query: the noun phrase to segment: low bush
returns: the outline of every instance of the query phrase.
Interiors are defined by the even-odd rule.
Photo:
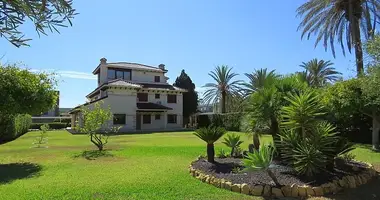
[[[202,128],[210,126],[221,127],[222,127],[229,131],[239,131],[240,129],[240,121],[242,117],[242,114],[238,113],[228,113],[224,114],[215,114],[199,115],[198,118],[198,128]]]
[[[12,116],[2,117],[0,121],[0,130],[2,130],[2,134],[0,136],[0,140],[3,141],[10,141],[22,135],[27,132],[29,127],[31,124],[31,116],[27,114],[20,114],[18,115]]]
[[[52,123],[34,123],[30,125],[30,129],[40,129],[41,126],[45,124],[47,124],[48,125],[50,129],[63,129],[71,126],[71,124],[69,123],[64,123],[54,122]]]

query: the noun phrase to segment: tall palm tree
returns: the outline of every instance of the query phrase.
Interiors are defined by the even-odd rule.
[[[207,105],[211,102],[215,103],[219,102],[221,106],[221,112],[224,113],[226,112],[226,104],[227,96],[232,96],[239,93],[241,89],[240,87],[241,81],[239,80],[233,80],[238,74],[231,72],[232,68],[231,68],[226,65],[221,65],[223,66],[216,66],[214,70],[209,73],[209,74],[215,82],[216,83],[208,83],[203,86],[203,87],[208,88],[204,93],[203,100]]]
[[[380,0],[309,0],[309,1],[300,6],[297,10],[298,15],[303,17],[298,29],[302,29],[302,39],[306,34],[308,40],[311,35],[317,35],[315,46],[322,40],[326,50],[329,43],[334,57],[335,55],[334,41],[337,39],[341,46],[344,56],[345,52],[344,36],[345,38],[347,47],[350,52],[353,44],[355,50],[357,73],[358,75],[363,72],[363,55],[361,37],[362,32],[366,38],[373,38],[375,31],[375,27],[379,22],[380,14]]]
[[[313,59],[307,62],[303,62],[300,66],[306,70],[306,80],[310,86],[319,87],[326,85],[326,83],[330,82],[334,82],[340,79],[341,79],[341,73],[337,71],[336,71],[334,67],[330,67],[334,64],[332,62],[328,61]],[[300,73],[299,76],[305,76],[305,72],[303,72],[302,75]]]
[[[272,83],[273,83],[274,80],[279,77],[275,72],[275,70],[274,70],[267,72],[267,68],[263,69],[255,70],[254,72],[250,73],[245,73],[245,76],[249,79],[249,83],[245,83],[241,84],[246,88],[246,95],[252,94],[254,92],[263,87]]]

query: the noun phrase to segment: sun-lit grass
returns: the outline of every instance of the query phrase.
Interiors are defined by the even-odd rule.
[[[0,146],[0,199],[257,199],[263,198],[251,197],[230,192],[200,182],[188,175],[188,167],[191,161],[201,154],[205,154],[206,144],[189,132],[164,133],[112,136],[104,156],[90,150],[95,150],[87,135],[72,135],[65,131],[50,131],[48,135],[48,148],[32,148],[34,139],[39,132],[30,132],[12,142]],[[365,149],[360,148],[354,151],[358,159],[371,160],[373,156]],[[244,141],[242,148],[247,149],[248,143],[252,141],[245,134],[239,133]],[[216,151],[222,148],[228,150],[219,140],[216,144]],[[262,143],[271,142],[271,136],[263,136]],[[21,165],[15,163],[30,163]]]

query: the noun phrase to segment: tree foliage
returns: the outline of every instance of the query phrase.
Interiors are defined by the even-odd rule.
[[[0,36],[6,38],[10,42],[17,47],[28,45],[27,42],[31,39],[25,39],[20,26],[29,20],[33,23],[38,34],[42,34],[47,35],[47,29],[51,32],[59,32],[58,27],[67,27],[68,25],[72,25],[71,21],[76,14],[75,9],[72,8],[72,0],[36,0],[32,1],[28,0],[1,0],[0,13],[1,13],[0,24]]]
[[[225,137],[223,142],[222,143],[226,145],[226,146],[231,148],[231,152],[230,155],[232,158],[235,154],[236,156],[236,149],[240,147],[240,145],[244,142],[240,140],[240,136],[235,134],[230,134],[228,135],[226,136],[228,137]]]
[[[254,72],[250,73],[245,73],[245,75],[248,79],[249,81],[248,83],[246,82],[242,84],[245,88],[246,92],[246,95],[249,95],[258,90],[265,87],[270,85],[279,77],[275,72],[275,70],[274,70],[267,72],[267,69],[266,68],[262,69],[254,70]]]
[[[196,131],[194,134],[196,136],[207,143],[207,152],[208,162],[215,162],[214,159],[215,156],[214,143],[222,137],[226,132],[226,130],[222,128],[218,127],[210,126],[206,128],[201,128],[197,130]]]
[[[0,115],[3,116],[26,113],[31,115],[40,114],[47,111],[53,107],[57,100],[57,93],[55,89],[56,82],[52,74],[42,73],[33,73],[25,69],[21,69],[15,65],[8,65],[6,66],[0,66]]]
[[[308,82],[309,86],[316,87],[322,87],[329,83],[333,83],[338,80],[341,79],[341,73],[337,71],[336,71],[334,67],[330,67],[334,64],[331,62],[322,60],[314,59],[307,62],[303,62],[300,66],[306,70],[305,72],[299,74],[299,75],[304,78],[301,78]]]
[[[186,74],[184,70],[182,70],[180,75],[176,80],[174,84],[174,86],[185,89],[188,91],[184,93],[183,94],[183,113],[184,117],[189,117],[189,116],[197,111],[198,103],[198,95],[196,91],[195,90],[195,85],[192,81],[190,77]]]

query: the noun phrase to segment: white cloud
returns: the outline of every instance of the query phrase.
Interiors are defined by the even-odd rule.
[[[97,78],[96,76],[91,73],[82,72],[76,71],[56,70],[52,69],[43,69],[45,70],[37,69],[31,69],[28,71],[35,72],[43,72],[54,73],[59,77],[66,78],[83,79],[92,80],[96,80]]]

